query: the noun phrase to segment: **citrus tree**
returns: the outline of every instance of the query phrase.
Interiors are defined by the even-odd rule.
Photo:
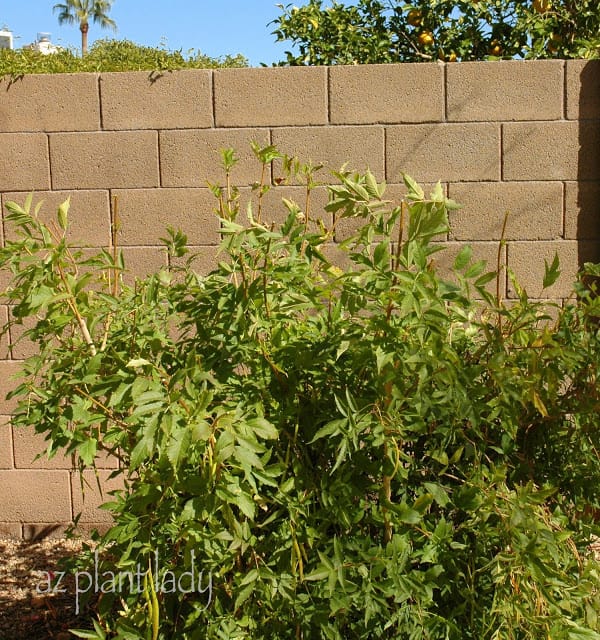
[[[274,21],[276,41],[292,41],[297,52],[287,52],[284,64],[301,65],[361,64],[432,60],[452,61],[497,58],[581,58],[598,57],[600,50],[600,4],[595,0],[445,0],[415,0],[409,3],[396,0],[360,0],[350,3],[310,0],[301,7],[278,5],[283,13]]]

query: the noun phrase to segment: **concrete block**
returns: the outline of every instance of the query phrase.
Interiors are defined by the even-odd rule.
[[[508,264],[515,274],[518,282],[528,293],[531,298],[567,298],[572,292],[572,287],[579,269],[585,261],[595,261],[599,259],[600,247],[594,242],[579,242],[572,240],[563,241],[529,242],[514,242],[508,243]],[[546,260],[549,265],[554,257],[555,253],[559,255],[561,275],[555,284],[544,290],[542,286]],[[509,297],[517,297],[511,284],[508,292]]]
[[[68,524],[46,523],[37,522],[39,523],[27,523],[23,524],[23,530],[22,539],[31,542],[38,542],[47,539],[56,540],[65,539],[67,536]]]
[[[3,132],[31,131],[88,131],[100,129],[100,112],[97,74],[79,73],[76,74],[27,74],[15,80],[7,77],[0,79],[0,91],[2,98],[0,102],[0,123]]]
[[[173,267],[180,267],[185,265],[188,258],[192,256],[191,270],[196,273],[202,276],[206,276],[217,267],[219,262],[226,261],[226,255],[218,252],[218,246],[188,246],[190,253],[182,258],[172,258],[171,263]],[[179,279],[176,273],[174,278]]]
[[[14,467],[26,469],[63,469],[72,470],[76,468],[78,457],[76,453],[65,455],[61,449],[50,460],[47,455],[48,443],[44,434],[36,432],[33,426],[29,427],[19,427],[12,427],[12,434],[14,454]],[[118,459],[102,451],[98,451],[95,462],[98,469],[114,469],[119,467]],[[38,454],[42,454],[37,460]]]
[[[362,171],[369,168],[379,180],[383,178],[384,168],[384,131],[382,127],[374,126],[338,126],[334,127],[298,127],[274,129],[272,135],[274,144],[280,152],[292,156],[297,156],[302,163],[324,164],[325,168],[317,174],[321,180],[328,181],[332,179],[329,171],[338,171],[344,163],[349,163],[348,169]]]
[[[188,237],[188,243],[196,245],[213,245],[218,243],[220,238],[218,218],[214,211],[218,204],[212,192],[206,188],[166,188],[162,189],[137,189],[115,190],[111,193],[118,200],[118,245],[159,245],[161,237],[166,237],[166,229],[169,225],[184,232]]]
[[[566,66],[567,119],[600,119],[600,60],[567,60]]]
[[[111,528],[112,522],[107,522],[100,523],[78,523],[77,527],[74,528],[75,534],[86,539],[92,538],[92,533],[96,532],[100,535],[104,535]]]
[[[263,198],[261,208],[261,223],[266,226],[274,225],[277,230],[287,219],[289,211],[283,203],[281,198],[285,198],[297,204],[303,213],[306,211],[306,188],[301,186],[293,186],[282,185],[272,187]],[[322,220],[326,228],[332,227],[332,214],[323,210],[328,201],[327,187],[321,186],[315,188],[311,191],[308,204],[309,208],[309,220],[315,221]],[[240,202],[242,209],[238,223],[247,224],[246,213],[248,204],[252,199],[252,207],[253,215],[257,217],[258,209],[256,193],[246,189],[242,189]]]
[[[102,128],[106,130],[125,129],[167,129],[212,127],[213,121],[213,109],[211,87],[211,70],[190,69],[189,70],[167,71],[160,73],[146,71],[105,73],[100,76],[100,86],[102,109]]]
[[[566,182],[565,187],[565,238],[569,239],[590,240],[600,241],[600,182]]]
[[[157,247],[123,247],[123,253],[125,264],[125,271],[123,275],[123,279],[126,283],[131,284],[137,279],[143,279],[152,274],[167,266],[167,253],[165,248],[156,246]]]
[[[0,291],[4,291],[8,287],[12,281],[13,277],[9,269],[3,268],[5,269],[0,269]],[[0,355],[0,360],[2,359]]]
[[[126,132],[64,133],[50,134],[50,149],[52,180],[53,190],[70,189],[93,189],[145,187],[156,187],[159,183],[157,132],[153,131],[130,131]]]
[[[444,73],[443,66],[436,63],[426,64],[422,63],[414,64],[403,64],[360,65],[352,66],[334,66],[329,69],[330,79],[330,121],[334,124],[416,123],[421,122],[441,122],[444,117]]]
[[[71,246],[81,247],[86,246],[107,246],[110,242],[110,226],[109,193],[104,190],[79,190],[75,191],[39,191],[34,194],[31,209],[32,213],[37,204],[42,202],[39,214],[39,219],[48,225],[56,222],[58,207],[70,197],[70,205],[68,218],[69,224],[67,239]],[[14,201],[22,207],[28,194],[22,192],[2,193],[2,199],[3,207],[7,201]],[[6,238],[15,240],[16,236],[5,220]]]
[[[116,478],[108,478],[112,471],[99,469],[97,479],[93,470],[86,470],[81,474],[75,471],[71,473],[71,487],[73,498],[73,518],[81,512],[80,524],[92,523],[107,524],[113,522],[109,511],[99,509],[100,505],[113,500],[109,492],[114,490],[118,490],[124,487],[123,475]],[[98,479],[103,490],[101,494],[98,488]]]
[[[322,246],[322,252],[326,259],[334,266],[346,272],[356,271],[356,265],[350,258],[347,251],[344,251],[337,243],[330,243]]]
[[[503,125],[503,179],[508,180],[595,180],[600,174],[600,122],[587,122],[524,123],[510,123]]]
[[[9,332],[0,335],[0,360],[6,360],[10,359],[10,336]],[[0,327],[4,327],[8,321],[9,315],[9,310],[8,306],[4,305],[0,305]]]
[[[0,416],[0,469],[12,469],[14,466],[13,448],[12,435],[12,430],[9,416]],[[0,519],[2,518],[2,514],[0,512]]]
[[[21,190],[25,191],[50,189],[50,174],[47,136],[42,133],[0,133],[0,191],[8,191]]]
[[[72,516],[69,479],[69,471],[48,470],[15,469],[8,471],[0,471],[0,485],[4,489],[0,494],[0,512],[2,519],[8,522],[29,522],[62,523],[70,521]]]
[[[4,522],[0,522],[0,538],[18,539],[22,539],[22,525],[19,523]]]
[[[558,182],[483,183],[454,183],[450,185],[450,197],[461,204],[463,208],[449,213],[451,229],[450,238],[457,240],[500,240],[505,213],[509,213],[504,237],[508,240],[552,240],[562,237],[563,229],[563,184]]]
[[[281,68],[218,69],[214,71],[215,119],[217,127],[243,127],[327,124],[327,69],[323,67],[292,67]]]
[[[232,169],[231,178],[232,184],[238,185],[249,184],[260,179],[260,165],[250,147],[250,141],[256,141],[262,145],[269,145],[269,131],[264,129],[222,129],[212,130],[160,131],[161,183],[163,187],[206,187],[207,183],[224,184],[225,179],[220,153],[221,149],[234,148],[239,161]]]
[[[563,62],[558,60],[528,61],[516,61],[478,62],[468,62],[447,65],[447,117],[449,121],[487,121],[552,120],[563,118]]]
[[[0,415],[10,415],[16,407],[17,399],[6,400],[6,395],[20,384],[20,380],[13,378],[21,370],[21,362],[13,360],[0,361]]]
[[[29,469],[72,469],[74,464],[74,460],[72,456],[65,456],[62,451],[57,452],[53,458],[49,459],[46,452],[48,447],[48,443],[45,439],[45,434],[37,433],[33,426],[31,427],[13,427],[14,455],[16,468]],[[35,459],[40,454],[39,458]]]
[[[482,123],[478,124],[417,125],[402,125],[388,127],[386,137],[387,179],[394,182],[399,181],[401,172],[405,172],[419,182],[456,181],[491,181],[500,179],[500,125]]]
[[[28,337],[23,335],[26,331],[34,327],[37,319],[30,317],[23,319],[22,323],[16,324],[12,324],[9,331],[10,339],[10,356],[12,359],[19,360],[25,359],[39,352],[38,345]],[[12,309],[8,308],[7,315],[12,313]]]

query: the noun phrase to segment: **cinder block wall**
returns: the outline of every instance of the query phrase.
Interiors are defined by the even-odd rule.
[[[564,275],[544,296],[560,299],[566,295],[579,264],[600,258],[600,62],[560,61],[508,62],[180,71],[151,78],[146,72],[36,76],[0,82],[0,191],[2,204],[9,200],[23,201],[28,192],[45,201],[44,211],[53,215],[57,205],[71,194],[72,240],[81,246],[110,246],[113,197],[118,196],[120,219],[119,242],[135,277],[166,263],[158,240],[167,224],[182,228],[202,254],[200,269],[210,270],[220,235],[207,182],[221,181],[219,148],[236,147],[241,158],[232,174],[237,185],[248,185],[258,177],[248,144],[250,140],[274,144],[282,151],[338,169],[345,161],[358,170],[367,167],[389,183],[392,196],[401,193],[400,171],[405,171],[424,184],[442,180],[449,195],[465,205],[453,215],[446,250],[438,255],[443,267],[466,241],[472,244],[476,255],[494,264],[505,210],[510,212],[502,258],[512,268],[533,297],[540,296],[544,261],[559,252]],[[0,400],[0,533],[29,538],[61,531],[82,510],[81,529],[107,524],[93,477],[84,477],[85,497],[69,459],[32,460],[44,446],[42,437],[10,426],[11,402]],[[17,349],[10,357],[6,340],[0,346],[0,398],[4,396],[27,348]],[[99,473],[108,489],[111,460],[102,460]],[[0,307],[0,321],[5,322],[9,309]],[[514,295],[505,281],[503,295]],[[6,274],[0,274],[0,287],[7,284]],[[3,224],[1,241],[9,232]]]

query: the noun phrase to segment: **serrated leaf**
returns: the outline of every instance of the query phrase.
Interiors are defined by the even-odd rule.
[[[422,200],[425,194],[423,190],[417,182],[412,178],[406,174],[403,173],[402,176],[404,183],[408,190],[408,194],[407,194],[410,199]]]
[[[264,439],[273,440],[277,439],[279,435],[277,428],[271,423],[263,417],[255,417],[257,418],[252,418],[247,421],[248,425],[256,435]]]
[[[255,510],[256,506],[253,500],[247,495],[243,493],[239,493],[238,495],[233,496],[231,502],[237,506],[244,515],[250,519],[253,519],[255,515]]]
[[[79,455],[86,466],[91,466],[93,462],[96,455],[97,447],[97,440],[94,438],[89,438],[79,445],[77,449]]]
[[[471,245],[465,245],[459,252],[455,259],[454,264],[454,268],[456,271],[460,271],[464,269],[468,265],[471,260],[473,252]]]
[[[180,427],[173,430],[166,452],[169,461],[176,470],[179,467],[180,463],[186,456],[191,440],[191,430],[186,427]]]
[[[243,605],[253,592],[255,587],[254,583],[250,583],[243,587],[236,598],[234,606],[236,610]]]
[[[254,467],[262,470],[263,466],[258,456],[254,452],[249,449],[242,446],[234,446],[234,456],[242,466]]]
[[[191,436],[192,440],[197,441],[206,441],[209,439],[211,432],[211,428],[209,423],[205,420],[201,420],[191,426]]]

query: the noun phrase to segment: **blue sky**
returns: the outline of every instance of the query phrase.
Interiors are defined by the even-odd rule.
[[[213,57],[241,53],[247,57],[251,65],[257,66],[262,62],[268,64],[285,59],[285,50],[290,48],[289,43],[275,43],[275,39],[271,32],[275,27],[266,25],[282,13],[276,6],[278,0],[115,0],[110,15],[117,22],[118,30],[116,34],[91,23],[89,35],[90,44],[97,38],[112,37],[131,40],[140,44],[159,46],[163,41],[170,50],[182,49],[185,54],[191,48]],[[59,25],[52,8],[58,0],[0,0],[0,27],[7,25],[15,36],[15,49],[35,41],[37,32],[50,32],[52,43],[80,48],[80,33],[77,26]],[[286,5],[285,0],[278,1]]]

